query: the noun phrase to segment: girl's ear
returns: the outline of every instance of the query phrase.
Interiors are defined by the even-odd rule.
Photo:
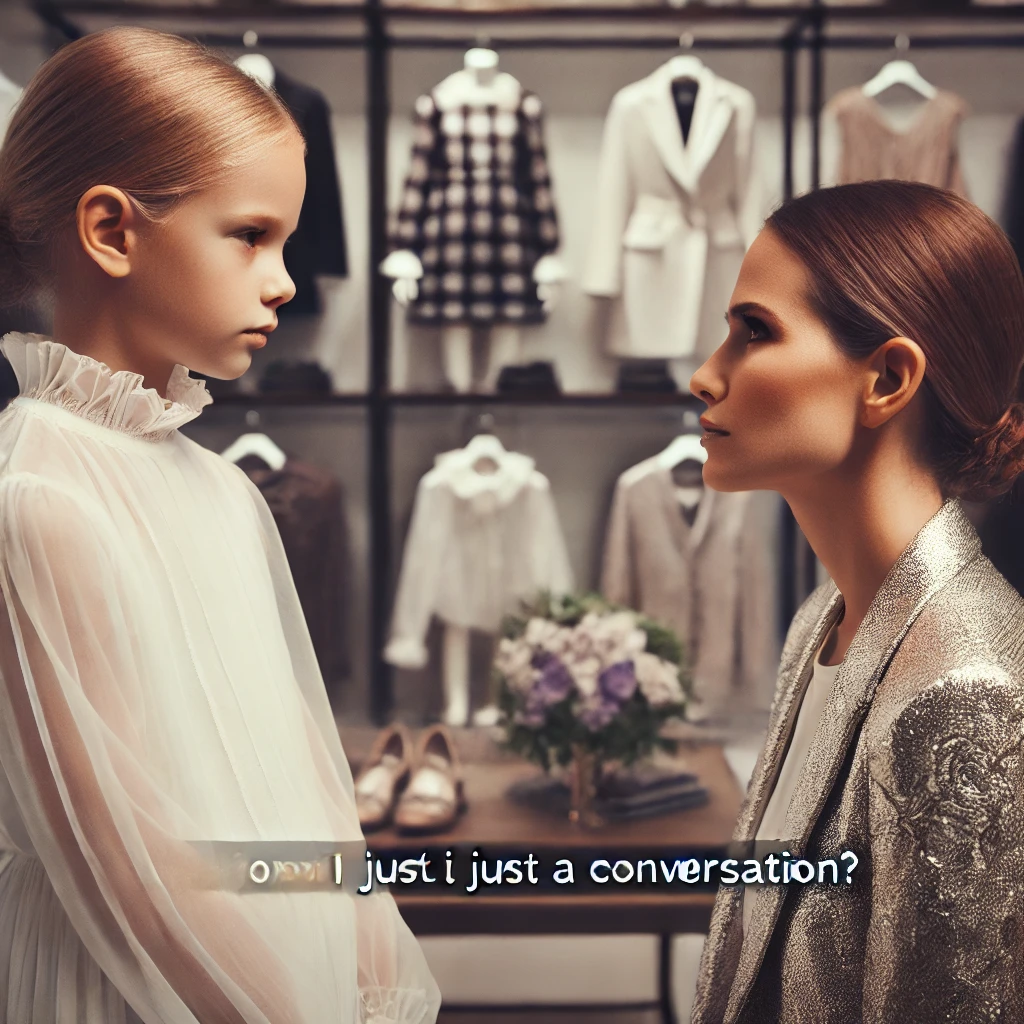
[[[882,425],[907,406],[918,390],[924,378],[926,366],[926,357],[920,346],[912,340],[904,337],[893,337],[883,344],[867,359],[868,383],[861,414],[861,424],[873,428]]]
[[[120,278],[129,275],[137,237],[138,215],[125,193],[113,186],[97,185],[85,192],[79,201],[76,213],[77,234],[81,245],[86,254],[111,277]]]

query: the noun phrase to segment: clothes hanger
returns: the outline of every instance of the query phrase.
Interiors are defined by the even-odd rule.
[[[687,52],[673,57],[669,60],[668,65],[674,81],[688,80],[699,81],[701,74],[706,70],[706,66],[701,59],[694,54]],[[685,51],[691,51],[695,42],[692,33],[686,33],[680,37],[679,47]]]
[[[471,460],[474,471],[491,473],[496,472],[508,453],[498,438],[492,432],[494,425],[494,418],[492,413],[482,413],[479,419],[480,431],[470,438],[463,451]]]
[[[897,58],[885,64],[874,77],[862,86],[862,91],[868,98],[875,98],[883,92],[895,85],[903,85],[913,90],[928,100],[933,99],[937,93],[937,89],[923,77],[913,63],[904,58]],[[897,52],[905,52],[909,47],[909,38],[905,35],[896,36],[895,45]]]
[[[481,73],[496,72],[498,65],[498,54],[484,45],[486,41],[483,37],[479,37],[477,45],[467,51],[464,56],[464,70],[469,71],[476,75]]]
[[[276,78],[276,74],[273,64],[265,55],[255,52],[248,52],[238,57],[235,61],[235,65],[268,89],[273,88]],[[258,42],[258,34],[250,29],[243,34],[243,44],[248,48],[256,46]]]
[[[236,463],[246,456],[253,455],[259,457],[274,471],[281,470],[288,458],[281,448],[264,433],[256,432],[248,432],[239,436],[221,455],[229,461]],[[246,414],[246,422],[248,426],[254,427],[259,425],[261,415],[255,410],[249,410]]]
[[[664,469],[671,470],[688,459],[695,461],[703,465],[707,458],[707,453],[700,441],[700,435],[696,431],[699,427],[699,420],[696,413],[691,410],[687,410],[683,417],[683,431],[657,456],[659,465]]]

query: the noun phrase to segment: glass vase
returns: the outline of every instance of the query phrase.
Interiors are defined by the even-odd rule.
[[[585,829],[600,828],[605,822],[595,807],[602,772],[602,759],[599,753],[591,751],[580,745],[573,745],[573,759],[570,769],[570,807],[568,816],[570,823]]]

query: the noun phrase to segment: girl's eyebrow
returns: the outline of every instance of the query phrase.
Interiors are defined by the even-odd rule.
[[[230,219],[262,227],[283,227],[285,222],[279,218],[268,214],[243,214],[232,214]],[[298,233],[298,225],[288,236],[286,240],[292,239]]]

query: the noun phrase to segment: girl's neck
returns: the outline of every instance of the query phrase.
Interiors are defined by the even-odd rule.
[[[155,389],[161,398],[167,400],[166,390],[174,364],[160,357],[154,357],[140,351],[135,332],[120,319],[115,322],[110,318],[101,316],[85,317],[78,311],[74,314],[58,302],[54,310],[53,325],[53,340],[82,355],[88,356],[106,364],[113,373],[124,370],[143,375],[143,387]]]

